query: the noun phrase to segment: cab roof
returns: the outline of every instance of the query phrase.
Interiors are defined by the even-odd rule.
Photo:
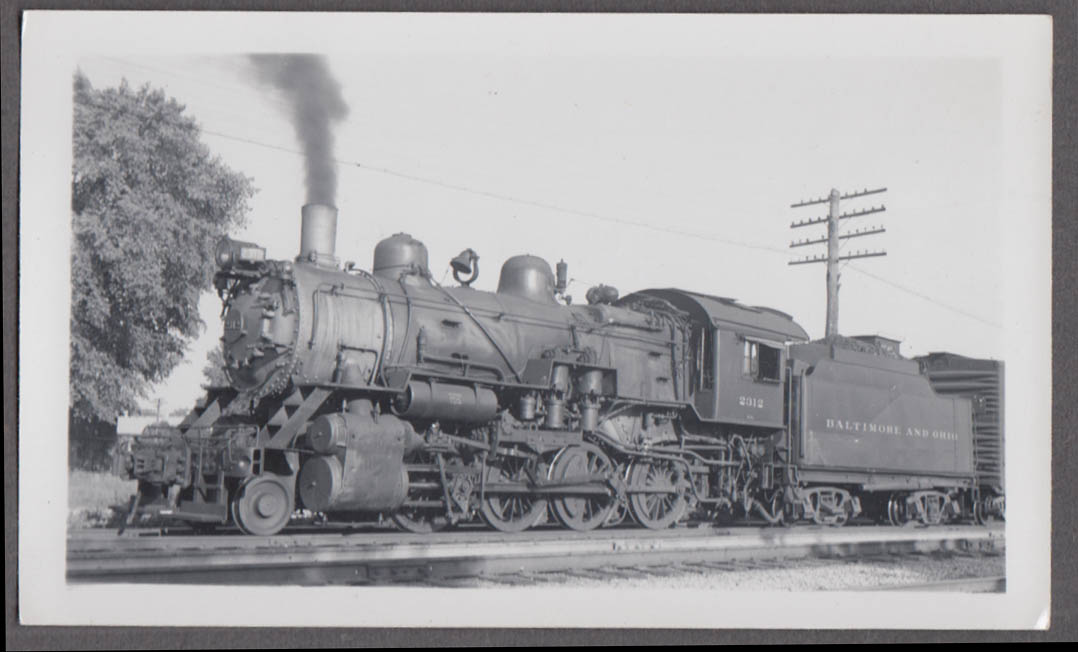
[[[741,304],[733,299],[673,288],[660,288],[643,290],[624,297],[619,303],[629,302],[634,297],[651,297],[661,299],[688,313],[697,321],[707,321],[721,330],[730,330],[745,335],[781,341],[809,341],[808,333],[789,315],[776,309]]]

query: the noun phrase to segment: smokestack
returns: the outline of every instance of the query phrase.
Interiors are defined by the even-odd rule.
[[[300,251],[297,260],[308,262],[327,267],[335,267],[339,264],[335,254],[336,227],[338,211],[336,207],[325,204],[307,204],[302,207],[301,212],[302,221]]]

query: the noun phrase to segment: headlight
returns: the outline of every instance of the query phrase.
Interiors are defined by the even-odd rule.
[[[253,243],[236,241],[226,237],[218,242],[215,252],[215,257],[218,268],[227,269],[235,265],[252,265],[266,261],[266,250]]]

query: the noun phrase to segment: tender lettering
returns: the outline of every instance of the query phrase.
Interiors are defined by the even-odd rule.
[[[831,418],[825,418],[825,426],[827,430],[846,432],[863,432],[890,435],[903,435],[910,438],[952,441],[957,441],[959,436],[956,432],[923,427],[909,426],[904,428],[899,425]]]

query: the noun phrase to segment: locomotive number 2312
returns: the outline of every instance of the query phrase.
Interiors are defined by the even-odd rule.
[[[764,409],[764,402],[762,398],[739,396],[738,399],[738,405],[745,407],[750,407],[760,409]]]

